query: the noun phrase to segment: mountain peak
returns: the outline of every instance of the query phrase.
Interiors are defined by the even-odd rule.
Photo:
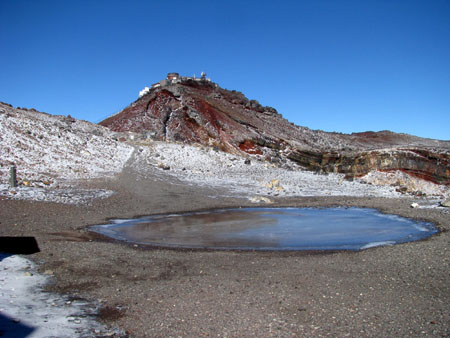
[[[200,78],[181,76],[177,73],[169,73],[166,78],[141,92],[138,99],[119,113],[99,123],[117,132],[133,132],[139,138],[200,144],[231,153],[252,156],[281,165],[287,165],[291,160],[310,170],[330,172],[340,172],[352,177],[364,175],[371,170],[402,170],[407,173],[440,183],[449,184],[450,180],[449,171],[442,170],[444,162],[449,167],[450,161],[450,142],[426,139],[404,134],[398,134],[386,131],[380,132],[355,133],[351,135],[325,132],[295,125],[282,117],[274,108],[262,106],[258,101],[249,99],[241,92],[224,89],[206,77],[204,72]]]

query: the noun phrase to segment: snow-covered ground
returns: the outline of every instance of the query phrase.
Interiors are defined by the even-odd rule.
[[[30,260],[18,255],[11,256],[0,254],[0,337],[27,337],[31,338],[68,337],[95,337],[113,335],[114,331],[109,331],[95,320],[97,305],[78,300],[72,300],[63,296],[43,291],[43,287],[51,277],[37,273],[36,267]]]
[[[59,179],[71,179],[101,177],[112,175],[122,170],[123,166],[133,151],[133,147],[124,143],[115,140],[113,133],[106,128],[84,121],[78,120],[63,116],[54,116],[38,112],[26,110],[17,110],[0,103],[0,180],[5,183],[8,179],[10,165],[16,165],[18,181],[33,186],[43,186],[52,185]]]
[[[351,181],[345,180],[343,174],[319,174],[303,170],[292,163],[288,163],[292,170],[281,168],[273,164],[252,158],[248,164],[242,157],[221,152],[205,147],[162,142],[154,142],[148,147],[140,147],[139,151],[133,160],[134,164],[145,177],[146,168],[160,168],[164,174],[172,175],[185,182],[194,185],[226,188],[230,195],[239,196],[245,196],[256,201],[263,201],[261,197],[268,199],[273,196],[344,196],[379,197],[400,197],[404,195],[397,191],[398,187],[405,184],[415,185],[417,191],[421,191],[432,196],[449,197],[449,188],[414,178],[401,173],[387,174],[379,172],[368,175],[364,178]]]
[[[133,151],[133,147],[115,139],[114,133],[106,128],[85,121],[77,120],[63,116],[54,116],[39,112],[21,109],[15,109],[5,104],[0,103],[0,196],[16,199],[25,199],[75,204],[88,203],[94,199],[110,196],[112,191],[79,189],[71,183],[73,180],[90,178],[111,176],[122,170]],[[16,166],[19,188],[9,189],[9,172],[12,165]]]
[[[68,204],[90,204],[95,198],[106,198],[112,195],[114,192],[110,190],[100,189],[81,189],[67,185],[64,187],[57,188],[41,187],[35,187],[19,186],[15,188],[12,188],[7,184],[0,183],[0,195],[12,199],[17,199],[38,201],[53,202]]]

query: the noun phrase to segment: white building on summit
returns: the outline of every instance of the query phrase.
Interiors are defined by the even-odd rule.
[[[211,82],[211,78],[206,78],[206,74],[205,72],[201,72],[201,78],[194,77],[196,76],[190,77],[180,76],[179,73],[175,72],[170,72],[172,73],[168,73],[166,79],[154,84],[150,87],[146,87],[139,92],[139,98],[149,93],[151,89],[160,87],[161,86],[167,86],[167,85],[179,83],[190,80],[201,82]]]

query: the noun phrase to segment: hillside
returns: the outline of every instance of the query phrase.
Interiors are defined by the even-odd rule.
[[[115,132],[132,132],[134,138],[174,141],[190,144],[197,143],[230,153],[251,156],[282,165],[290,160],[311,171],[343,173],[349,178],[360,177],[374,170],[383,171],[399,171],[433,182],[446,185],[450,185],[450,141],[431,140],[404,134],[397,134],[389,131],[346,134],[330,133],[297,126],[282,117],[274,108],[261,106],[256,100],[249,100],[240,92],[227,90],[204,78],[199,79],[180,76],[176,73],[169,73],[168,78],[143,91],[137,100],[120,112],[99,123]]]
[[[450,193],[449,142],[419,138],[411,135],[397,134],[388,131],[346,134],[328,133],[297,126],[284,119],[274,108],[265,107],[237,92],[224,89],[205,79],[179,77],[164,80],[143,91],[141,96],[127,108],[98,125],[66,116],[57,116],[0,103],[0,197],[41,200],[75,204],[88,203],[94,198],[110,196],[114,191],[102,189],[84,189],[79,184],[79,179],[84,180],[84,186],[93,179],[123,176],[123,172],[133,172],[141,179],[157,179],[170,182],[179,180],[189,185],[213,187],[225,189],[227,194],[261,202],[268,202],[274,197],[307,196],[372,196],[395,197],[406,194],[448,197]],[[9,170],[12,165],[16,165],[19,187],[11,190],[8,184]]]
[[[106,191],[93,191],[68,189],[69,182],[78,179],[87,179],[112,176],[120,172],[133,151],[133,147],[118,141],[110,130],[92,123],[75,119],[68,116],[56,116],[40,112],[33,109],[15,108],[5,103],[0,103],[0,195],[12,196],[21,195],[25,198],[70,203],[86,202],[92,198],[108,195]],[[11,165],[16,165],[19,190],[8,191],[7,185]]]

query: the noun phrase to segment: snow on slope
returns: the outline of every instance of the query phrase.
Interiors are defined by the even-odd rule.
[[[396,191],[395,181],[388,176],[382,185],[379,180],[373,182],[369,179],[349,181],[344,179],[344,174],[319,174],[302,170],[293,163],[289,164],[294,170],[284,169],[270,163],[252,158],[246,165],[245,158],[218,151],[198,145],[194,146],[173,143],[159,142],[154,142],[148,147],[141,147],[138,157],[133,158],[133,165],[139,168],[139,172],[145,176],[146,168],[160,168],[160,175],[172,175],[189,184],[204,186],[225,188],[231,195],[251,198],[256,201],[261,201],[261,197],[269,198],[273,196],[324,196],[399,197],[404,195]],[[426,185],[426,194],[431,195],[449,196],[449,188],[420,180]],[[378,173],[377,177],[386,177],[385,173]]]
[[[112,175],[120,171],[133,151],[133,147],[114,140],[113,135],[108,129],[91,123],[62,116],[53,116],[39,112],[13,108],[4,104],[0,104],[0,182],[7,182],[9,175],[9,169],[12,164],[16,165],[18,179],[37,184],[37,181],[51,183],[56,179],[69,179],[88,178]]]
[[[88,203],[95,198],[103,198],[111,195],[112,191],[79,189],[71,186],[70,180],[80,178],[104,177],[119,172],[124,166],[133,152],[134,147],[116,140],[114,134],[104,127],[62,116],[55,116],[22,109],[15,109],[5,104],[0,104],[0,195],[10,198],[52,201],[63,203]],[[133,166],[141,176],[146,177],[150,172],[163,177],[174,176],[188,184],[225,188],[231,195],[250,198],[259,201],[275,196],[358,196],[397,197],[404,196],[397,191],[400,186],[408,191],[443,197],[450,197],[450,188],[408,177],[401,173],[389,173],[373,172],[358,180],[352,181],[345,180],[343,174],[318,174],[303,170],[292,162],[287,164],[292,170],[285,169],[253,157],[246,165],[245,158],[214,150],[203,146],[141,140],[140,151],[134,153],[127,165]],[[9,168],[13,163],[17,166],[19,182],[23,185],[14,189],[9,189],[8,184]]]
[[[133,147],[118,141],[114,139],[114,134],[106,128],[87,122],[63,116],[54,116],[32,110],[20,109],[15,109],[6,104],[0,103],[0,195],[6,196],[10,198],[50,201],[75,204],[88,202],[95,198],[109,196],[113,192],[82,189],[72,189],[67,180],[81,179],[110,176],[120,171],[133,152]],[[20,187],[13,189],[8,189],[9,171],[13,164],[17,169],[17,177]]]

